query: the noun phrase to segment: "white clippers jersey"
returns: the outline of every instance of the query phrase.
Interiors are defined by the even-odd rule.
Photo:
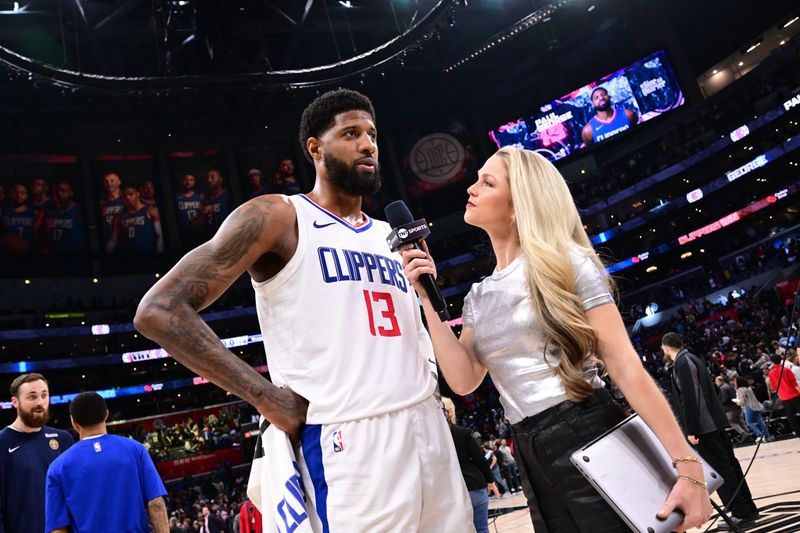
[[[432,395],[436,386],[429,361],[434,361],[432,343],[422,323],[416,294],[404,276],[401,257],[391,252],[385,240],[390,231],[388,223],[367,218],[360,226],[353,226],[302,195],[287,197],[295,208],[298,228],[298,245],[294,256],[275,277],[260,283],[254,282],[256,306],[272,381],[277,385],[286,385],[309,401],[308,424],[331,424],[379,415],[417,404]]]

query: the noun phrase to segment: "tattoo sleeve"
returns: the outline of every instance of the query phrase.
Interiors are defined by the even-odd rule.
[[[254,205],[246,204],[232,213],[212,240],[189,253],[144,296],[137,311],[135,325],[144,335],[158,343],[179,362],[217,385],[254,405],[258,404],[270,390],[270,386],[262,376],[234,354],[224,347],[219,338],[197,313],[214,301],[253,263],[268,250],[269,244],[265,245],[262,238],[270,229],[272,205],[266,202]]]
[[[169,533],[169,524],[166,505],[163,497],[158,497],[147,503],[147,509],[149,520],[153,533]]]

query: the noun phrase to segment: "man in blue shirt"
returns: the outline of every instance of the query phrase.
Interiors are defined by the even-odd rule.
[[[105,422],[108,416],[105,400],[95,392],[84,392],[75,397],[69,407],[73,427],[80,434],[80,441],[51,464],[47,473],[46,488],[46,532],[71,533],[96,532],[135,532],[148,533],[151,525],[154,533],[169,533],[169,525],[164,498],[166,491],[144,446],[130,439],[107,434]]]
[[[47,426],[49,415],[49,394],[48,383],[42,375],[35,373],[21,375],[14,379],[10,388],[12,402],[17,411],[17,417],[13,423],[0,431],[0,533],[27,533],[44,531],[45,481],[47,469],[52,461],[72,445],[73,439],[69,433]]]

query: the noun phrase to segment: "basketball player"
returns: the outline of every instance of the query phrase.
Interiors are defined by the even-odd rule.
[[[156,192],[155,187],[153,181],[148,179],[143,182],[139,190],[140,190],[141,199],[144,204],[150,206],[158,206],[155,197]]]
[[[224,188],[224,180],[219,170],[212,168],[207,172],[207,180],[208,192],[203,200],[202,209],[205,225],[209,236],[213,235],[230,213],[230,208],[228,190]]]
[[[231,214],[211,241],[190,252],[142,298],[134,322],[137,329],[169,351],[180,363],[255,406],[264,417],[301,444],[298,453],[300,475],[308,497],[308,516],[296,512],[296,522],[310,521],[314,531],[396,532],[473,532],[471,507],[447,425],[433,396],[437,384],[428,363],[433,354],[430,339],[422,324],[418,303],[403,274],[399,255],[391,252],[386,242],[389,226],[362,213],[360,197],[380,188],[375,112],[367,96],[341,88],[316,98],[303,113],[299,138],[317,172],[314,189],[304,196],[263,195],[247,202]],[[251,275],[273,385],[221,344],[216,335],[197,314],[213,302],[246,270]]]
[[[255,168],[248,170],[248,180],[251,191],[247,199],[251,199],[269,192],[263,184],[263,176],[261,170]]]
[[[163,237],[158,207],[146,205],[142,200],[139,190],[134,186],[125,186],[123,190],[123,200],[126,208],[116,216],[114,228],[106,247],[107,254],[115,252],[126,254],[148,254],[156,252],[163,252]]]
[[[190,173],[186,173],[180,179],[180,192],[177,198],[178,223],[184,245],[196,246],[202,242],[203,223],[202,210],[203,195],[196,188],[196,179],[194,175]]]
[[[32,204],[37,216],[41,213],[52,207],[54,202],[52,198],[48,196],[48,192],[49,186],[47,182],[44,178],[34,178],[30,183],[30,188]]]
[[[33,208],[28,205],[28,191],[25,185],[16,182],[10,187],[11,206],[2,210],[3,214],[3,223],[6,235],[5,242],[9,249],[17,253],[29,253],[36,250],[34,235],[35,212]]]
[[[0,431],[0,533],[20,533],[43,532],[45,528],[45,481],[48,468],[51,462],[72,445],[73,439],[68,432],[46,426],[49,419],[49,385],[41,374],[32,373],[21,375],[14,379],[10,388],[12,403],[17,411],[17,417],[12,424]]]
[[[74,201],[74,190],[71,184],[65,181],[58,181],[54,188],[55,207],[46,211],[44,219],[44,227],[47,238],[43,248],[48,252],[53,252],[57,254],[74,254],[82,252],[86,249],[87,243],[84,223],[82,218],[80,205]],[[37,235],[41,232],[37,229]]]
[[[629,129],[638,123],[638,117],[635,111],[625,108],[624,109],[613,107],[610,96],[605,88],[597,87],[592,92],[591,97],[592,105],[596,113],[584,127],[582,131],[582,139],[587,146],[607,139]]]
[[[282,193],[289,195],[301,193],[301,185],[294,176],[295,166],[291,159],[286,158],[279,161],[278,167],[275,176],[275,182]]]
[[[39,244],[47,240],[47,236],[43,233],[45,226],[44,222],[48,212],[54,208],[55,204],[54,200],[48,194],[50,188],[48,182],[42,177],[31,179],[29,188],[31,195],[31,204],[34,210],[35,221],[34,224],[34,238]]]
[[[121,180],[118,174],[112,171],[103,175],[103,185],[106,196],[100,202],[101,225],[102,243],[106,247],[114,229],[114,222],[115,218],[124,208],[124,203],[120,195]]]

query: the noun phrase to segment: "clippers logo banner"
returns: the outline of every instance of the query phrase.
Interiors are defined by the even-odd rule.
[[[410,195],[415,198],[440,196],[433,193],[450,191],[451,187],[464,181],[465,176],[471,176],[477,168],[469,132],[462,122],[455,120],[446,127],[438,128],[432,131],[411,133],[406,139],[402,159],[403,180]],[[459,205],[463,196],[456,195],[458,199],[454,206]]]

